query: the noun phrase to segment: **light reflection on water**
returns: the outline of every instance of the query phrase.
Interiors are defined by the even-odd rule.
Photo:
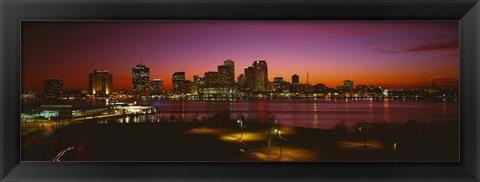
[[[410,120],[415,120],[423,122],[459,121],[459,104],[455,102],[434,102],[374,100],[331,100],[251,100],[229,101],[201,101],[159,100],[149,102],[157,109],[156,115],[137,116],[117,119],[115,122],[123,123],[140,122],[186,122],[197,121],[214,116],[219,113],[228,112],[235,118],[244,115],[247,121],[263,121],[273,114],[280,120],[282,125],[286,125],[316,128],[330,129],[335,125],[342,122],[351,127],[356,122],[362,121],[371,122],[397,122],[401,123]]]

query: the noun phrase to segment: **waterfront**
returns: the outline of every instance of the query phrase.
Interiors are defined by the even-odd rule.
[[[239,24],[228,22],[182,22],[133,23],[129,22],[76,23],[54,22],[26,22],[22,27],[22,45],[21,122],[22,160],[29,161],[284,161],[459,161],[459,91],[458,22],[298,22],[243,22]],[[50,35],[37,32],[55,32]]]
[[[454,161],[458,159],[459,102],[400,101],[383,99],[371,100],[276,99],[270,100],[256,100],[217,101],[207,100],[138,100],[137,105],[149,105],[155,107],[156,112],[141,114],[102,114],[93,116],[34,123],[25,121],[21,127],[29,125],[31,132],[22,136],[22,160],[66,160],[83,161],[87,160],[102,161],[136,160],[183,161],[187,160],[198,161],[364,161]],[[279,138],[282,130],[283,149]],[[441,149],[443,153],[434,153]],[[397,142],[401,147],[398,151]],[[269,121],[275,124],[269,126]],[[194,153],[188,151],[198,151]]]
[[[252,122],[261,121],[265,121],[269,116],[274,115],[279,119],[282,125],[294,126],[310,128],[329,129],[338,124],[342,123],[350,127],[355,123],[360,121],[369,122],[403,123],[410,120],[414,120],[420,122],[459,122],[459,102],[437,102],[415,101],[391,100],[380,99],[374,100],[347,100],[343,99],[333,100],[313,99],[309,100],[291,99],[276,100],[253,100],[219,101],[181,100],[159,100],[139,102],[142,104],[150,104],[156,107],[158,114],[154,117],[149,117],[144,119],[153,122],[159,121],[170,122],[175,122],[200,120],[204,117],[208,118],[218,113],[226,112],[231,114],[233,118],[237,118],[241,115],[244,115],[245,119]]]

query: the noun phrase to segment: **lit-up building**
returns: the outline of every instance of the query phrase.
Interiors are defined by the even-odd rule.
[[[251,91],[253,90],[254,86],[255,79],[254,81],[255,75],[253,66],[249,66],[244,68],[245,79],[244,84],[244,90]]]
[[[225,60],[223,66],[227,68],[226,73],[225,83],[230,86],[234,84],[235,82],[235,74],[234,61],[230,60]]]
[[[205,86],[205,77],[201,77],[198,75],[194,75],[194,93],[197,94],[198,94],[200,88],[204,88]]]
[[[205,72],[204,77],[205,75],[205,85],[208,87],[221,87],[223,85],[224,81],[222,76],[223,75],[218,72],[215,72],[211,71],[209,72]]]
[[[82,90],[64,90],[62,96],[63,98],[74,99],[80,99],[85,97],[88,92],[86,94],[82,93]]]
[[[164,92],[164,88],[163,81],[160,79],[153,79],[151,82],[151,94],[154,95],[159,95],[163,93]]]
[[[198,75],[194,75],[194,83],[195,87],[203,87],[205,84],[205,77],[201,77]]]
[[[93,95],[101,96],[105,96],[112,93],[112,85],[113,80],[112,79],[112,74],[108,72],[110,71],[104,70],[94,70],[94,72],[89,74],[89,93]]]
[[[229,77],[228,73],[229,71],[229,67],[228,67],[224,65],[219,65],[217,71],[218,69],[218,75],[221,80],[221,81],[220,85],[222,86],[226,86],[230,84],[228,82],[227,84]]]
[[[228,97],[229,93],[231,93],[231,89],[226,87],[208,87],[204,88],[200,88],[199,91],[201,97],[207,97],[205,98],[212,97]]]
[[[228,95],[230,90],[231,90],[228,86],[224,84],[224,77],[219,72],[215,72],[209,71],[211,72],[205,72],[205,78],[204,76],[205,83],[205,87],[202,87],[198,89],[198,94],[202,97],[213,97],[226,96]]]
[[[56,98],[60,97],[63,92],[63,80],[51,79],[47,79],[49,80],[44,80],[44,93],[47,98]]]
[[[349,80],[345,80],[343,83],[343,85],[344,89],[353,90],[354,86],[354,85],[353,81]]]
[[[175,72],[172,76],[172,82],[173,92],[177,94],[181,94],[183,91],[183,85],[185,81],[185,72]]]
[[[150,74],[150,69],[144,65],[140,64],[139,64],[132,68],[132,75],[133,87],[132,91],[134,95],[139,95],[144,96],[149,95],[150,89],[150,77],[149,72]]]
[[[254,69],[254,91],[268,91],[269,89],[268,72],[268,68],[267,64],[265,60],[256,60],[258,61],[254,61],[253,65]]]
[[[245,76],[244,74],[240,74],[237,78],[238,85],[241,90],[244,90],[245,86]]]
[[[190,81],[191,80],[188,80],[184,81],[184,82],[182,86],[182,90],[181,92],[185,94],[193,93],[195,92],[194,87],[194,82]]]
[[[231,60],[226,60],[223,65],[219,65],[217,70],[219,75],[222,78],[220,78],[222,81],[221,85],[231,87],[235,83],[234,74],[234,62]]]
[[[194,76],[194,84],[197,89],[198,93],[200,97],[229,97],[236,93],[235,81],[234,66],[234,62],[231,60],[225,60],[223,65],[218,65],[217,71],[209,71],[204,73],[204,77],[203,79],[197,76]]]
[[[111,111],[112,108],[103,106],[80,106],[66,105],[61,104],[57,105],[42,105],[38,108],[32,110],[33,114],[33,116],[42,117],[46,119],[51,118],[70,118],[84,116],[94,115],[108,111]]]
[[[283,91],[283,86],[282,88],[283,81],[283,77],[275,77],[274,80],[274,85],[275,91],[279,92]]]
[[[304,88],[303,84],[295,83],[297,84],[292,84],[291,86],[291,90],[296,93],[302,93],[306,90],[304,90],[305,86]]]

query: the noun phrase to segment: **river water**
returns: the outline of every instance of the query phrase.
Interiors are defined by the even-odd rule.
[[[219,113],[225,112],[230,113],[233,118],[237,118],[243,115],[248,122],[257,121],[265,121],[270,115],[275,115],[282,125],[286,125],[313,128],[330,129],[338,123],[343,123],[348,126],[360,121],[373,122],[401,123],[411,120],[422,122],[439,122],[448,121],[459,122],[459,102],[428,102],[424,101],[382,100],[311,100],[285,99],[283,100],[248,100],[226,101],[176,100],[161,100],[149,101],[143,104],[153,105],[157,110],[156,116],[128,118],[122,118],[119,122],[142,122],[146,121],[155,122],[187,122],[211,117]]]

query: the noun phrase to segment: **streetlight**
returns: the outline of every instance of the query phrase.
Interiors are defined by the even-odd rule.
[[[360,135],[363,135],[364,139],[363,137],[363,147],[366,148],[366,140],[367,140],[365,135],[362,131],[363,128],[361,126],[358,128],[360,132]]]
[[[277,133],[278,131],[279,138],[280,154],[280,158],[282,158],[283,154],[282,143],[282,139],[280,127],[280,123],[278,119],[276,119],[278,129]]]
[[[280,129],[276,130],[278,129],[275,129],[274,132],[277,132],[279,137],[279,141],[280,151],[280,157],[281,159],[283,155],[282,144],[282,138],[281,133],[282,133]]]
[[[394,161],[398,160],[397,159],[397,144],[398,143],[394,142],[393,147],[394,157]]]
[[[240,125],[241,135],[240,140],[242,140],[243,136],[243,122],[240,118],[239,120],[238,118],[237,123],[241,124]]]

